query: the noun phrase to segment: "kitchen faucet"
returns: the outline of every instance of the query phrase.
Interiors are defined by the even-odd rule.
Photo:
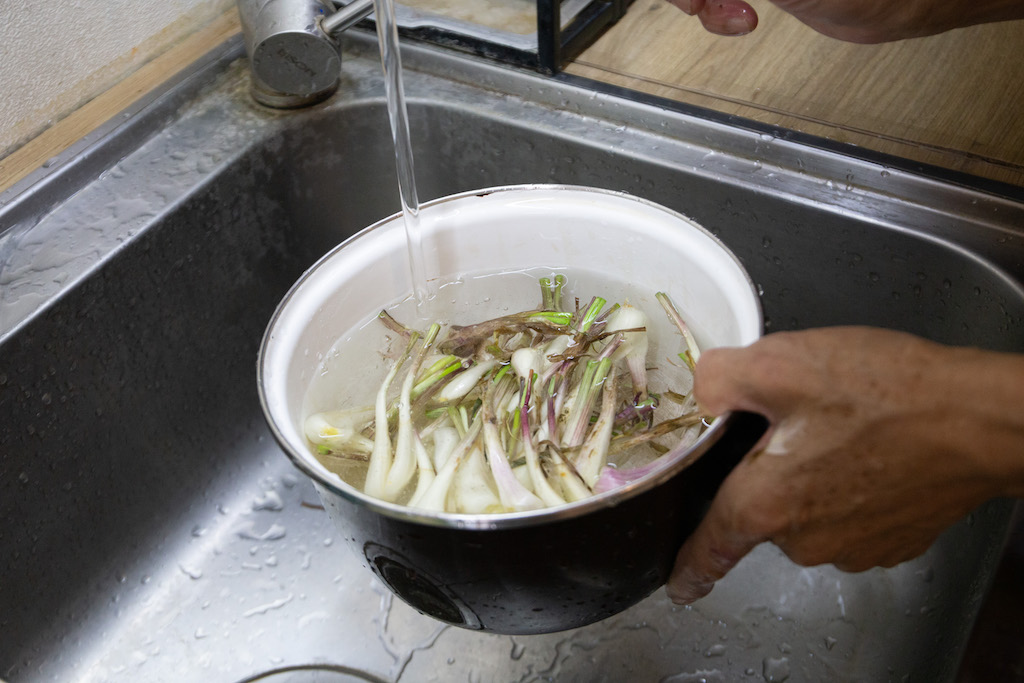
[[[339,9],[329,0],[237,0],[246,49],[249,58],[252,78],[251,94],[259,103],[276,108],[296,108],[312,105],[332,95],[338,87],[341,64],[340,48],[334,37],[373,12],[373,0],[353,0]]]

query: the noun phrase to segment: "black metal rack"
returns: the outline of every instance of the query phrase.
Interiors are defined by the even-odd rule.
[[[562,0],[537,0],[536,45],[527,47],[502,40],[498,32],[473,32],[469,26],[419,24],[414,26],[404,26],[399,16],[398,27],[400,36],[443,46],[501,62],[533,69],[549,75],[558,73],[599,37],[601,33],[622,17],[632,0],[592,0],[579,10],[566,25],[562,25]],[[367,27],[373,27],[372,20],[366,20]]]
[[[558,72],[598,38],[602,32],[615,23],[623,16],[631,0],[594,0],[585,7],[564,30],[560,27],[561,4],[559,0],[537,0],[538,22],[537,34],[538,44],[536,68],[543,72],[553,74]]]

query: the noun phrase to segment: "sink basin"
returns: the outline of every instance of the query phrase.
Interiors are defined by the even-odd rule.
[[[848,575],[828,566],[801,569],[768,544],[755,549],[708,597],[689,608],[673,607],[661,591],[615,618],[570,632],[530,637],[486,635],[443,625],[394,600],[336,535],[311,486],[270,439],[256,396],[255,358],[266,321],[289,286],[316,258],[355,231],[400,209],[380,69],[372,37],[354,34],[347,39],[341,92],[319,107],[289,113],[262,109],[248,98],[247,65],[235,40],[33,179],[0,196],[0,596],[0,677],[14,683],[42,681],[443,680],[486,681],[952,680],[1002,551],[1013,508],[1011,501],[989,502],[950,529],[922,558],[891,569]],[[626,190],[689,215],[719,236],[742,260],[761,290],[769,331],[844,323],[897,327],[944,342],[1024,351],[1024,205],[1019,188],[985,186],[908,169],[901,163],[651,100],[636,101],[568,77],[546,78],[422,46],[408,45],[403,54],[421,200],[479,187],[528,182],[555,182]]]

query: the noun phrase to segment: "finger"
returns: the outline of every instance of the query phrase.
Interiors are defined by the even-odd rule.
[[[710,592],[715,582],[722,578],[747,554],[766,538],[745,534],[734,524],[730,523],[731,515],[726,511],[732,507],[724,484],[705,517],[678,552],[675,564],[666,585],[666,593],[675,604],[689,604]]]
[[[747,347],[728,347],[709,349],[703,352],[694,370],[694,396],[702,410],[715,416],[730,411],[743,411],[760,413],[776,424],[807,400],[808,396],[815,397],[820,395],[820,371],[808,365],[807,339],[805,334],[780,332],[768,335]]]
[[[685,13],[691,16],[697,15],[705,6],[705,0],[670,0],[670,3],[674,5]]]
[[[749,350],[742,348],[717,348],[707,350],[702,353],[694,372],[694,396],[703,411],[712,415],[721,415],[727,412],[737,410],[764,413],[763,407],[750,392],[749,379],[754,368],[748,368]]]
[[[748,34],[756,28],[758,21],[758,17],[754,9],[747,3],[742,0],[709,0],[699,14],[700,18],[705,29],[714,34],[729,36],[736,36]]]

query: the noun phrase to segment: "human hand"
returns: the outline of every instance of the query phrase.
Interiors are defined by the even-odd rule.
[[[666,590],[675,603],[688,603],[701,597],[753,547],[769,539],[797,563],[806,566],[829,563],[850,572],[892,566],[922,554],[944,529],[986,500],[1002,495],[1024,495],[1024,420],[1018,408],[1024,404],[1024,357],[943,346],[900,332],[858,327],[771,334],[747,348],[706,350],[695,372],[695,395],[703,410],[715,415],[736,409],[764,414],[772,424],[760,444],[727,476],[701,524],[680,550]]]
[[[1024,3],[1020,0],[907,0],[903,2],[884,0],[771,0],[775,5],[822,34],[845,41],[859,43],[878,43],[925,36],[976,24],[1024,18]],[[698,16],[707,30],[720,35],[742,35],[755,30],[759,18],[754,8],[744,0],[669,0],[686,13]]]

